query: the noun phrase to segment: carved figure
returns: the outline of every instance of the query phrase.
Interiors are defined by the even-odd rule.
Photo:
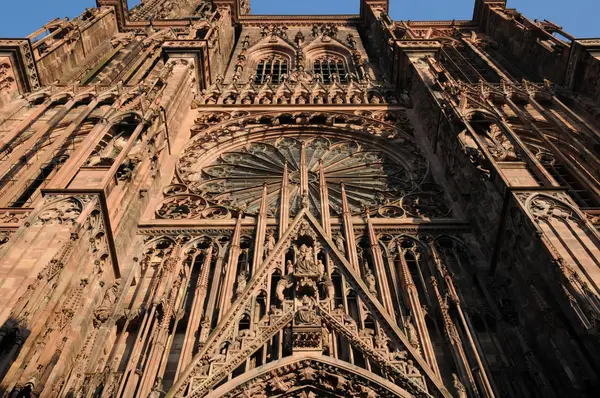
[[[411,316],[408,316],[405,325],[408,339],[411,344],[414,348],[419,349],[419,339],[418,334],[412,322],[411,321]]]
[[[414,366],[413,362],[414,361],[410,359],[406,361],[406,363],[407,375],[410,377],[421,376],[421,374],[419,370]]]
[[[284,380],[275,374],[273,374],[271,379],[269,383],[273,392],[286,392],[292,387],[293,383],[284,381]]]
[[[76,218],[80,215],[81,211],[80,207],[76,201],[71,199],[63,200],[44,210],[38,215],[39,222],[43,224],[66,224],[74,222]]]
[[[365,282],[370,293],[376,294],[377,292],[376,283],[376,279],[373,273],[370,269],[367,269],[365,276]]]
[[[361,396],[367,398],[375,398],[379,397],[379,394],[378,394],[372,389],[368,387],[364,386],[361,385],[360,388]]]
[[[97,327],[100,324],[105,322],[110,316],[113,310],[113,305],[116,301],[118,297],[119,290],[120,284],[120,280],[117,280],[107,289],[104,295],[101,303],[94,312],[94,323]]]
[[[210,326],[211,326],[210,322],[208,318],[204,318],[200,325],[201,327],[200,333],[199,336],[199,343],[202,344],[206,343],[207,340],[209,336],[210,330]]]
[[[323,285],[326,295],[326,297],[329,301],[334,299],[335,297],[335,287],[331,278],[326,272],[323,277],[323,282],[321,282]]]
[[[318,259],[317,262],[317,268],[319,276],[323,276],[325,272],[325,267],[321,259]]]
[[[337,248],[341,253],[345,254],[345,241],[341,233],[338,232],[336,235],[335,239],[335,243]]]
[[[243,293],[247,285],[247,275],[246,271],[241,271],[237,278],[237,282],[236,295],[238,296]]]
[[[272,305],[271,307],[270,314],[274,316],[279,316],[283,315],[283,311],[275,306],[276,305]]]
[[[317,266],[314,260],[313,249],[305,245],[301,245],[299,252],[299,257],[296,263],[295,269],[295,273],[299,275],[318,275],[319,271]]]
[[[319,323],[319,318],[316,312],[314,300],[310,296],[304,295],[301,300],[301,305],[297,312],[296,320],[297,324],[302,325],[314,325]]]
[[[267,258],[273,251],[276,243],[273,232],[269,232],[266,239],[265,244],[265,258]]]
[[[161,398],[161,393],[165,392],[161,389],[163,389],[163,385],[162,378],[158,377],[151,391],[148,396],[148,398]]]
[[[285,289],[289,288],[293,286],[293,282],[286,276],[279,280],[276,287],[276,296],[280,302],[284,303],[282,302],[286,299],[284,293]]]

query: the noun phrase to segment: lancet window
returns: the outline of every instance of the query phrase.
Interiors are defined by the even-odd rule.
[[[288,73],[289,68],[287,59],[277,56],[271,56],[260,61],[257,66],[254,84],[263,84],[269,82],[273,84],[280,84]]]
[[[482,80],[492,83],[498,83],[500,79],[497,73],[476,53],[466,45],[454,45],[445,46],[442,50],[441,62],[455,79],[470,83],[476,83]]]
[[[344,61],[340,58],[335,56],[328,55],[317,59],[314,63],[313,70],[316,75],[321,75],[324,83],[330,83],[334,81],[336,75],[341,83],[346,83],[348,79],[347,75],[348,75],[347,69]]]
[[[559,161],[553,153],[540,146],[529,143],[527,146],[534,154],[544,167],[561,186],[566,188],[569,195],[581,208],[588,208],[597,207],[597,202],[589,189],[578,180],[568,166]]]

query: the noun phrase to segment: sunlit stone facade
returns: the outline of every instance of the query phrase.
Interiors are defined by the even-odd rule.
[[[531,21],[501,1],[475,0],[473,21],[392,21],[386,0],[361,0],[359,16],[261,16],[252,14],[248,0],[148,0],[130,10],[126,0],[102,0],[73,20],[55,19],[25,39],[0,39],[0,397],[364,397],[544,397],[597,397],[600,362],[600,121],[600,39],[576,39],[551,22]]]

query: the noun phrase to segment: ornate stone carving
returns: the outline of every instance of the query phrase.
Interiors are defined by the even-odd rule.
[[[301,326],[304,325],[320,325],[320,318],[317,313],[316,308],[317,308],[313,298],[305,294],[300,300],[300,304],[298,310],[296,314],[296,324]],[[319,335],[319,342],[321,339]]]
[[[156,213],[159,218],[179,220],[186,219],[194,219],[202,217],[203,211],[207,208],[207,204],[206,200],[199,196],[193,195],[179,195],[175,196],[172,196],[163,201],[158,207]]]
[[[319,174],[319,166],[325,171],[325,181],[348,182],[345,186],[347,194],[352,197],[358,195],[367,206],[374,207],[394,196],[411,190],[415,183],[407,183],[408,166],[397,161],[391,157],[357,142],[322,138],[304,140],[284,136],[268,143],[251,143],[234,151],[222,154],[217,162],[210,165],[202,165],[197,160],[199,155],[192,145],[186,152],[179,163],[179,175],[190,190],[199,194],[208,200],[233,209],[247,204],[246,214],[255,214],[258,210],[260,188],[267,178],[271,190],[280,192],[284,171],[287,166],[287,184],[294,187],[308,186],[309,195],[305,197],[298,192],[290,198],[291,210],[296,213],[306,204],[311,211],[317,211],[321,200],[318,196]],[[433,205],[442,204],[441,200],[424,193],[419,198],[406,201],[414,213],[420,202],[433,208],[423,213],[435,216],[440,213],[446,214],[446,209],[434,212]],[[329,189],[331,211],[341,213],[339,190]],[[407,150],[414,154],[417,147],[408,141],[404,141]],[[360,206],[355,206],[353,199],[350,203],[352,212],[361,212]],[[370,191],[369,196],[358,192],[357,181],[361,181],[360,191],[366,190]],[[309,153],[305,166],[301,161],[302,153]],[[276,213],[275,203],[268,208],[271,213]],[[419,168],[416,173],[421,176],[427,170]],[[240,190],[247,191],[248,195],[236,195]],[[370,179],[363,179],[364,175],[369,175]]]
[[[311,276],[319,275],[319,268],[315,262],[313,248],[303,245],[299,248],[298,259],[295,265],[295,275],[300,276],[308,275]]]
[[[113,306],[117,299],[120,292],[120,282],[121,281],[117,280],[107,289],[104,295],[100,304],[94,311],[93,316],[94,316],[93,320],[95,327],[98,327],[109,319],[114,310]]]
[[[82,209],[81,203],[75,199],[67,199],[65,200],[61,200],[43,209],[37,216],[37,223],[45,225],[61,224],[62,225],[69,225],[74,223],[81,213]]]

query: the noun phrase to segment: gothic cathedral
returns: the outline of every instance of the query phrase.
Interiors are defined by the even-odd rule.
[[[97,0],[97,6],[72,19],[55,19],[24,39],[0,39],[0,396],[7,398],[264,398],[268,397],[447,398],[596,398],[600,389],[600,39],[576,39],[552,21],[530,20],[501,0],[474,0],[473,20],[435,21],[394,21],[388,16],[388,0],[360,0],[359,15],[265,16],[251,14],[249,0],[146,0],[130,9],[126,0]]]

